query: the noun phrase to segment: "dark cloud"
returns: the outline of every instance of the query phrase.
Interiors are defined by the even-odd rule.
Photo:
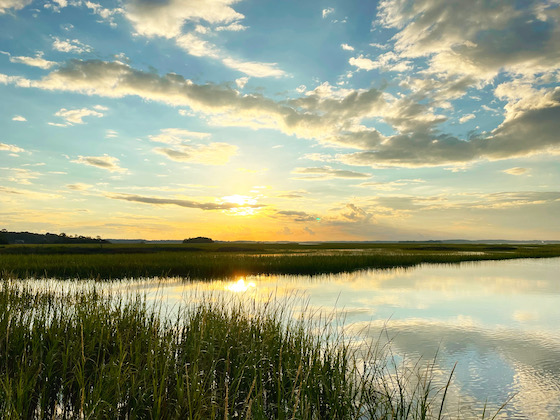
[[[195,208],[203,210],[228,210],[242,207],[244,208],[249,207],[256,208],[263,207],[263,205],[253,205],[245,204],[241,205],[233,203],[204,203],[188,200],[151,197],[127,194],[107,194],[108,198],[154,205],[174,205],[189,208]]]

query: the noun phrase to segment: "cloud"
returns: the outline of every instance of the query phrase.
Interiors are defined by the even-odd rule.
[[[475,118],[477,117],[473,114],[471,113],[463,116],[459,119],[459,122],[462,124],[466,122]]]
[[[292,174],[305,175],[307,176],[295,178],[302,180],[321,180],[337,178],[355,179],[368,178],[371,176],[370,174],[346,170],[335,169],[329,166],[320,167],[296,168],[292,171]]]
[[[27,65],[44,69],[48,69],[58,64],[55,62],[46,60],[42,58],[42,54],[38,54],[38,55],[34,57],[18,56],[10,56],[9,60],[13,63],[19,63]]]
[[[523,175],[529,172],[530,171],[526,168],[518,167],[514,167],[501,171],[507,174],[514,175]]]
[[[395,50],[403,57],[429,57],[431,69],[436,72],[470,74],[476,77],[486,79],[494,77],[503,69],[509,72],[521,74],[531,74],[557,69],[560,58],[560,32],[558,26],[560,16],[557,2],[544,3],[540,0],[530,0],[523,3],[523,7],[517,7],[516,2],[487,2],[483,1],[467,2],[456,2],[444,0],[418,0],[414,2],[384,0],[379,5],[378,22],[386,27],[395,28],[399,31],[393,38],[395,42]]]
[[[376,61],[366,58],[362,55],[350,58],[348,63],[360,69],[368,71],[380,68],[386,71],[392,71],[403,72],[411,69],[411,62],[407,60],[402,60],[400,56],[391,51],[379,56]]]
[[[226,202],[220,203],[207,203],[181,199],[163,198],[142,196],[129,194],[109,194],[105,194],[108,198],[155,205],[174,205],[189,208],[195,208],[203,210],[229,210],[243,207],[244,208],[248,207],[253,208],[262,207],[262,205],[239,204]]]
[[[216,46],[211,43],[200,38],[192,33],[188,33],[177,38],[176,41],[177,45],[182,48],[186,51],[191,55],[199,57],[204,57],[219,58],[220,54],[219,50]]]
[[[375,166],[425,166],[462,164],[483,159],[494,160],[526,155],[558,149],[560,140],[557,134],[557,122],[560,117],[560,87],[532,89],[521,98],[515,97],[513,85],[498,85],[495,93],[507,100],[505,121],[490,133],[460,138],[440,131],[437,126],[446,121],[446,117],[436,113],[429,103],[421,103],[413,97],[396,97],[374,88],[366,90],[339,89],[324,83],[296,99],[276,101],[257,94],[245,95],[226,85],[197,84],[176,74],[159,75],[134,69],[125,63],[94,60],[71,60],[68,64],[57,69],[40,79],[34,80],[0,74],[0,83],[51,90],[73,92],[117,98],[134,95],[147,100],[162,102],[175,106],[188,106],[193,111],[207,115],[210,123],[223,126],[237,126],[274,129],[300,138],[315,139],[326,145],[342,146],[361,150],[356,153],[337,156],[341,162],[352,165]],[[363,124],[364,120],[378,118],[390,124],[396,134],[385,135]]]
[[[28,120],[24,117],[20,115],[16,115],[12,118],[13,121],[24,122]]]
[[[23,8],[32,2],[32,0],[0,0],[0,14],[4,14],[6,13],[11,9],[15,10],[19,10]]]
[[[329,15],[333,13],[334,13],[334,8],[330,7],[322,10],[322,17],[323,19],[327,17]]]
[[[317,217],[306,212],[300,211],[277,211],[274,215],[275,217],[279,217],[288,219],[295,222],[301,222],[316,221]]]
[[[80,156],[76,159],[70,162],[92,166],[107,170],[111,172],[126,172],[126,169],[119,167],[119,159],[115,157],[109,156],[106,154],[102,156]]]
[[[99,4],[89,1],[85,1],[85,6],[91,10],[101,18],[101,21],[107,22],[113,27],[117,26],[114,20],[115,15],[123,13],[123,9],[119,8],[113,9],[109,9],[105,8]]]
[[[103,114],[97,111],[88,108],[74,109],[69,110],[69,109],[62,108],[54,114],[54,115],[62,118],[66,120],[66,125],[79,124],[84,124],[83,118],[89,116],[99,117],[103,117]]]
[[[221,60],[226,66],[239,71],[253,77],[281,77],[285,75],[285,72],[277,67],[277,63],[264,63],[258,62],[242,61],[231,58],[225,58]]]
[[[41,174],[40,173],[31,171],[27,169],[19,168],[5,168],[0,168],[0,169],[6,171],[6,175],[3,177],[9,181],[17,183],[24,185],[30,185],[32,184],[31,180],[38,178]]]
[[[242,77],[237,79],[236,78],[235,82],[238,88],[243,89],[249,80],[249,77]]]
[[[198,23],[202,20],[216,26],[214,31],[241,31],[247,28],[239,22],[245,16],[237,12],[230,6],[239,0],[210,0],[202,2],[195,2],[188,0],[172,0],[164,2],[147,2],[143,0],[129,0],[125,5],[123,11],[125,16],[133,25],[137,34],[149,37],[162,37],[175,40],[176,44],[191,55],[199,57],[207,57],[220,60],[224,65],[253,77],[281,77],[285,75],[284,71],[278,68],[277,63],[266,63],[254,61],[248,61],[232,57],[211,42],[200,37],[211,33],[211,29]],[[196,23],[195,31],[183,33],[183,27],[188,22]]]
[[[363,209],[349,202],[346,206],[346,212],[342,212],[341,215],[343,218],[349,220],[353,222],[359,222],[368,223],[372,219],[373,215],[367,212]]]
[[[162,129],[158,135],[150,135],[149,138],[151,141],[156,142],[168,144],[182,144],[190,141],[194,138],[199,139],[203,139],[208,138],[212,135],[209,133],[199,132],[195,132],[188,130],[173,128],[169,128],[165,129]]]
[[[216,31],[242,31],[247,29],[247,27],[243,25],[238,22],[235,22],[228,25],[216,27]]]
[[[93,187],[93,185],[89,184],[81,183],[78,183],[74,184],[70,184],[66,185],[66,188],[71,190],[78,191],[84,191],[89,189]]]
[[[0,186],[0,192],[5,194],[9,194],[13,195],[17,197],[25,198],[25,200],[49,200],[51,201],[62,197],[58,194],[46,193],[35,191],[23,189],[15,188],[9,188]]]
[[[208,165],[224,165],[237,153],[238,147],[230,144],[217,142],[206,145],[181,145],[174,148],[154,148],[154,152],[167,156],[169,159],[180,162],[190,162]]]
[[[1,143],[0,144],[0,151],[7,151],[13,153],[20,153],[25,151],[25,150],[17,146],[9,144]]]
[[[379,67],[379,63],[374,62],[370,59],[366,58],[362,55],[361,55],[357,57],[353,57],[349,59],[349,64],[353,65],[354,66],[367,71],[375,69]]]
[[[386,182],[364,182],[355,186],[359,187],[366,188],[370,189],[374,191],[391,191],[398,190],[402,189],[402,187],[413,184],[424,183],[425,181],[421,179],[403,179],[401,180],[392,181]]]
[[[205,21],[211,24],[227,24],[241,20],[245,17],[230,7],[239,0],[207,0],[203,2],[196,2],[188,0],[172,0],[161,2],[138,0],[128,0],[124,6],[125,16],[133,25],[138,34],[150,37],[157,36],[168,38],[180,37],[183,25],[188,21],[193,22]]]
[[[341,47],[343,50],[350,51],[354,51],[354,47],[351,46],[347,44],[343,43],[342,45],[341,43]]]
[[[68,39],[62,40],[55,36],[52,46],[55,50],[62,52],[71,53],[75,53],[79,54],[92,51],[92,47],[83,43],[76,39],[72,40]]]
[[[304,229],[303,230],[309,234],[311,235],[315,235],[315,232],[311,229],[308,227],[304,227]]]

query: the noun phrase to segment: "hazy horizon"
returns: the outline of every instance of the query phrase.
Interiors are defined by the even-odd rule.
[[[559,240],[560,231],[560,5],[557,0],[465,2],[441,0],[268,2],[251,0],[108,0],[5,0],[0,2],[0,125],[0,227],[13,231],[50,232],[125,239],[176,240],[203,235],[225,241],[323,241],[482,240]]]

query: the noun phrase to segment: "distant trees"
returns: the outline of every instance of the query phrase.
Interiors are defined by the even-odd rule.
[[[184,239],[183,242],[184,243],[211,243],[215,242],[210,238],[206,237],[197,237],[193,238]]]

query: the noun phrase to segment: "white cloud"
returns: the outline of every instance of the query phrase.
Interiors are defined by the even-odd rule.
[[[204,57],[219,58],[219,51],[217,47],[211,43],[200,38],[192,33],[189,33],[178,37],[176,40],[177,45],[182,48],[190,54],[194,56],[200,57]]]
[[[130,20],[138,34],[150,37],[157,36],[168,38],[174,38],[180,36],[183,25],[187,22],[198,22],[203,20],[211,24],[229,24],[245,18],[231,7],[238,0],[207,0],[203,1],[179,0],[171,0],[163,2],[149,2],[141,0],[128,0],[123,7],[126,18]]]
[[[162,129],[158,135],[150,135],[149,138],[152,141],[161,143],[170,144],[176,145],[190,142],[192,138],[201,139],[205,139],[211,137],[210,133],[198,132],[194,132],[189,130],[173,128],[168,128],[166,129]]]
[[[24,117],[20,115],[16,115],[12,118],[13,121],[24,122],[28,120]]]
[[[361,55],[357,57],[353,57],[349,59],[349,64],[359,68],[360,69],[367,70],[367,71],[375,69],[379,67],[379,63],[373,61],[373,60],[366,58],[362,55]]]
[[[172,148],[154,148],[154,152],[161,154],[172,160],[180,162],[190,162],[207,165],[224,165],[237,153],[238,147],[230,144],[217,142],[206,145],[202,144],[196,145],[179,145]]]
[[[25,151],[25,150],[17,146],[9,144],[1,143],[0,144],[0,151],[6,151],[14,153],[20,153]]]
[[[236,79],[235,82],[238,88],[243,89],[247,83],[249,79],[249,77],[243,77]]]
[[[123,10],[119,8],[113,9],[109,9],[105,8],[101,5],[90,1],[86,1],[85,6],[90,9],[101,18],[102,21],[107,22],[112,26],[115,27],[116,25],[114,18],[117,14],[123,13]]]
[[[2,14],[6,13],[11,9],[15,10],[19,10],[23,8],[32,2],[32,0],[0,0],[0,14]]]
[[[330,7],[322,10],[322,17],[323,19],[327,17],[329,15],[333,13],[334,13],[334,8]]]
[[[403,72],[411,69],[411,62],[403,59],[392,51],[386,53],[379,56],[376,61],[367,58],[362,55],[355,57],[349,58],[349,64],[364,70],[369,71],[374,69],[381,68],[387,71],[392,71]]]
[[[114,138],[118,137],[118,132],[114,130],[110,129],[107,129],[106,131],[105,138]]]
[[[228,25],[216,27],[216,31],[242,31],[247,29],[247,27],[243,25],[238,22],[235,22]]]
[[[226,66],[234,69],[253,77],[281,77],[285,75],[285,72],[277,67],[277,63],[266,63],[256,62],[242,61],[231,58],[225,58],[221,60]]]
[[[86,52],[90,52],[93,48],[83,43],[76,39],[72,40],[68,39],[62,40],[57,37],[55,37],[52,45],[55,50],[63,52],[72,53],[76,53],[80,54]]]
[[[463,116],[459,119],[459,122],[462,124],[466,122],[475,118],[477,117],[473,114],[471,113]]]
[[[126,172],[127,170],[119,166],[119,159],[105,154],[102,156],[78,156],[78,158],[70,161],[74,163],[97,167],[112,172]]]
[[[79,124],[84,124],[83,118],[89,116],[99,117],[103,117],[103,114],[97,111],[90,109],[86,108],[76,109],[67,109],[63,108],[53,114],[66,120],[66,125]],[[101,107],[105,110],[107,108]]]
[[[18,56],[10,56],[9,60],[13,63],[19,63],[27,65],[44,69],[48,69],[56,65],[57,63],[52,61],[46,60],[42,58],[42,53],[34,57]]]
[[[354,47],[351,46],[347,44],[343,43],[342,45],[341,43],[341,48],[344,50],[350,51],[354,51]]]

